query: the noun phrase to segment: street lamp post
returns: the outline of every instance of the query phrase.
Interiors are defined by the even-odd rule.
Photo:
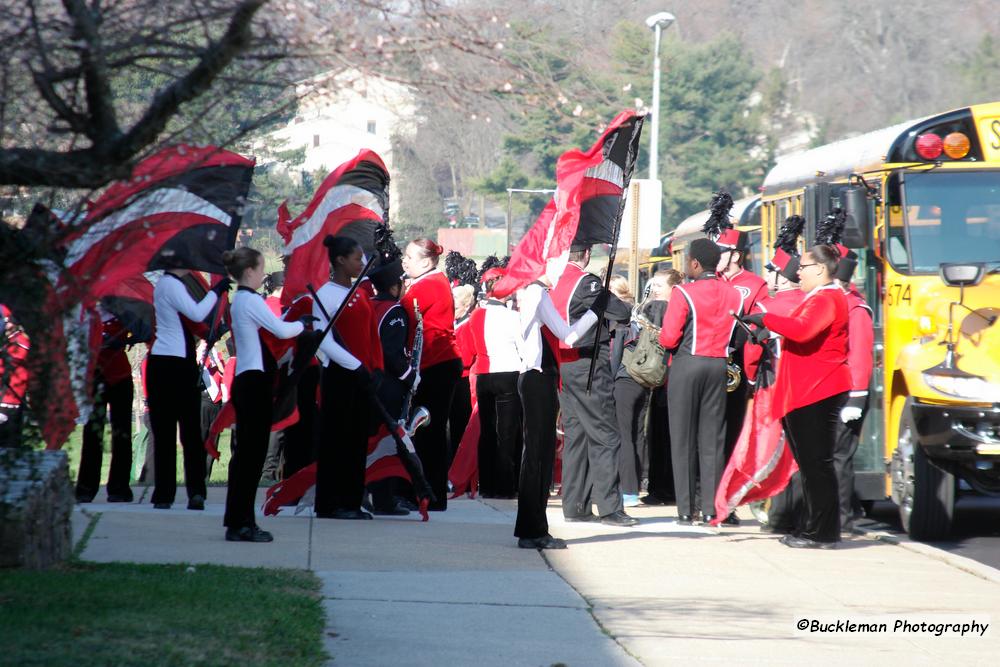
[[[646,25],[654,31],[654,71],[652,101],[652,111],[650,161],[649,179],[658,180],[658,145],[659,123],[660,81],[661,74],[660,53],[661,33],[677,20],[670,12],[660,12],[650,16],[646,20]]]

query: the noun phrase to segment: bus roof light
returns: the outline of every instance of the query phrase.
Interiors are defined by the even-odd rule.
[[[943,141],[943,151],[949,158],[956,159],[961,159],[967,156],[971,147],[971,143],[968,137],[964,134],[960,132],[952,132],[945,137]]]
[[[926,160],[935,160],[941,156],[943,149],[943,141],[937,134],[931,133],[927,133],[919,136],[914,145],[917,155]]]

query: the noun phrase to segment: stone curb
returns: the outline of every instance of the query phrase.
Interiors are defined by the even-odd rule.
[[[904,536],[888,533],[884,531],[855,526],[852,530],[854,534],[901,547],[915,553],[920,554],[945,563],[959,570],[994,583],[1000,584],[1000,570],[983,564],[969,558],[955,554],[927,544],[913,541]]]

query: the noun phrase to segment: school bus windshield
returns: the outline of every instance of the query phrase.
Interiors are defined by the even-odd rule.
[[[904,173],[902,181],[902,200],[905,210],[904,225],[890,225],[888,242],[889,258],[896,267],[916,273],[937,273],[940,263],[994,262],[1000,258],[1000,171],[956,172],[930,171]]]

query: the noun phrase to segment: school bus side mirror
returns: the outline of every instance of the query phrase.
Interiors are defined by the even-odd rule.
[[[860,185],[849,186],[843,190],[841,197],[846,216],[846,220],[843,235],[844,245],[850,248],[861,248],[867,246],[870,233],[869,207],[866,188]]]
[[[940,266],[940,276],[943,282],[950,287],[962,287],[978,285],[982,281],[985,271],[985,265],[978,263],[963,264],[955,263],[942,263]]]

